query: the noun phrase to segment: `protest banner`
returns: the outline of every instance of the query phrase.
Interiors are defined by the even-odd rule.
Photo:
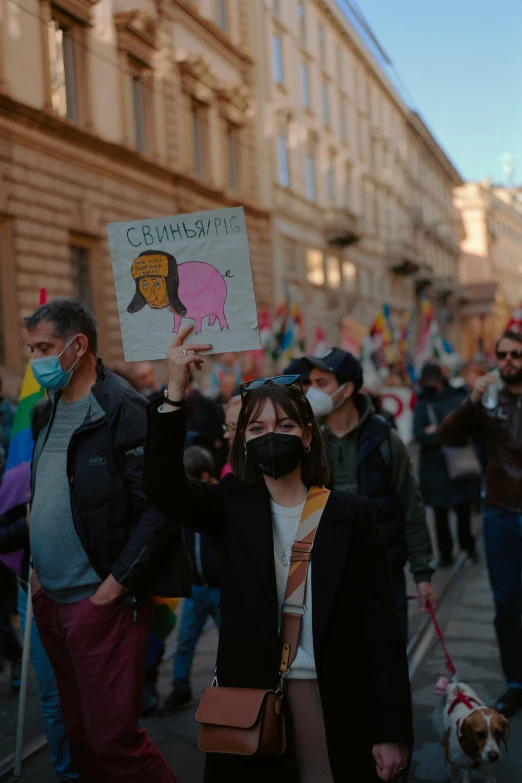
[[[193,342],[213,344],[212,353],[230,352],[259,349],[260,344],[247,233],[243,208],[238,207],[159,218],[108,224],[107,228],[117,297],[125,361],[163,359],[174,335],[190,323],[194,324]]]
[[[402,439],[406,444],[410,443],[413,437],[413,411],[412,407],[413,393],[412,389],[405,387],[383,387],[380,392],[383,408],[392,414],[395,418],[398,431]]]

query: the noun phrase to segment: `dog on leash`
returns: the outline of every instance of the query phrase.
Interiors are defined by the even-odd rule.
[[[443,697],[442,709],[438,711],[436,719],[448,766],[451,783],[460,783],[460,771],[463,771],[462,783],[470,783],[470,769],[480,770],[484,776],[486,783],[495,783],[496,779],[494,765],[500,760],[500,746],[503,741],[507,752],[507,741],[509,737],[509,722],[503,715],[483,703],[472,688],[463,683],[449,682],[447,678],[441,676],[434,691]]]

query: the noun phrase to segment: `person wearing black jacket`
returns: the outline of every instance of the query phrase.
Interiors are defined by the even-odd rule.
[[[192,597],[185,599],[174,658],[173,689],[157,711],[160,716],[169,716],[180,710],[188,707],[192,702],[191,673],[193,660],[197,644],[209,616],[213,619],[218,629],[220,625],[220,595],[219,556],[215,539],[185,528],[184,535],[189,555],[193,564]],[[192,478],[207,483],[213,483],[214,461],[210,453],[200,446],[191,446],[184,451],[184,462],[187,475]]]
[[[306,587],[306,609],[299,638],[291,647],[297,654],[284,685],[283,713],[291,716],[288,750],[282,756],[208,753],[205,774],[205,783],[285,783],[298,777],[301,783],[341,783],[349,779],[369,783],[392,780],[406,764],[413,739],[410,694],[406,652],[395,607],[385,547],[366,499],[347,492],[330,492],[311,552],[311,570]],[[292,384],[300,378],[288,375],[284,386],[265,378],[255,391],[246,388],[231,453],[232,470],[217,486],[188,479],[183,465],[183,451],[186,429],[186,409],[183,400],[188,384],[188,369],[193,364],[198,368],[204,360],[197,354],[213,346],[182,344],[192,327],[183,330],[168,351],[169,374],[168,397],[159,410],[150,407],[143,482],[148,496],[164,514],[217,541],[220,558],[221,590],[221,622],[216,674],[219,686],[242,688],[275,689],[278,685],[282,650],[278,630],[290,563],[289,554],[310,487],[323,487],[328,481],[328,469],[317,421],[301,387]]]
[[[44,647],[55,670],[71,754],[81,779],[138,782],[172,783],[176,780],[161,754],[138,724],[142,695],[147,628],[152,596],[175,596],[189,593],[189,565],[177,522],[167,519],[148,501],[141,486],[146,426],[146,400],[121,378],[106,370],[97,356],[97,332],[95,319],[85,304],[78,300],[57,299],[37,309],[26,321],[33,374],[50,395],[34,424],[36,443],[32,460],[30,541],[33,564],[32,589],[34,613]]]

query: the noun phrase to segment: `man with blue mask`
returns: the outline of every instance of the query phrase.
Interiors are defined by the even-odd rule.
[[[407,561],[417,584],[419,600],[424,610],[429,602],[435,606],[435,593],[430,581],[433,571],[431,566],[432,552],[424,505],[412,471],[407,449],[398,434],[384,418],[375,414],[370,398],[360,392],[363,385],[363,371],[361,363],[351,354],[337,347],[331,349],[322,357],[308,357],[311,385],[307,397],[317,417],[323,419],[322,429],[328,454],[332,489],[355,492],[368,498],[387,545],[397,607],[405,639],[408,635],[408,611],[404,568]]]
[[[30,540],[33,563],[32,586],[34,612],[42,642],[55,671],[71,757],[82,781],[108,780],[135,783],[148,779],[164,783],[175,783],[175,778],[161,754],[138,725],[142,691],[147,632],[152,597],[185,595],[190,587],[181,534],[146,500],[141,481],[146,431],[146,400],[121,378],[106,369],[97,356],[97,330],[95,318],[83,301],[59,298],[37,309],[26,321],[34,377],[48,392],[48,402],[39,410],[33,425],[36,443],[32,462]]]

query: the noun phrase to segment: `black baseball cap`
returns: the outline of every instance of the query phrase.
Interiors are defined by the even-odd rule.
[[[354,384],[355,390],[359,391],[363,384],[363,369],[359,360],[350,353],[338,347],[330,348],[322,357],[314,357],[312,356],[306,357],[311,369],[315,367],[322,370],[333,373]]]
[[[292,375],[296,374],[301,376],[302,383],[310,384],[310,367],[306,357],[300,357],[302,358],[293,359],[283,371],[283,375]]]

